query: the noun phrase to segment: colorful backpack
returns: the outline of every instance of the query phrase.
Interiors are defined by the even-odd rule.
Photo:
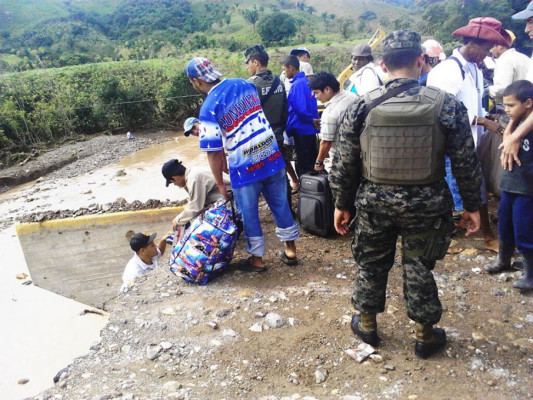
[[[228,200],[220,200],[209,207],[193,220],[173,249],[170,258],[170,271],[188,282],[204,285],[215,276],[220,275],[229,265],[232,259],[235,245],[239,234],[238,222],[232,198]]]

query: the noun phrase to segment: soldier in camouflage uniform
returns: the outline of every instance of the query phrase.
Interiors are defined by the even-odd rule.
[[[365,127],[365,110],[370,102],[368,95],[357,100],[347,111],[339,132],[339,141],[333,164],[330,180],[335,200],[335,228],[341,234],[347,234],[351,217],[349,210],[354,200],[357,211],[355,219],[355,235],[351,250],[358,265],[355,290],[352,296],[352,305],[362,314],[352,317],[351,329],[365,342],[375,346],[379,344],[377,332],[376,314],[384,311],[387,279],[394,260],[397,237],[402,236],[403,287],[408,316],[416,322],[416,338],[415,353],[418,357],[426,358],[444,348],[446,338],[444,330],[432,327],[441,319],[442,309],[432,271],[437,259],[443,257],[449,244],[449,235],[451,231],[453,201],[444,177],[444,166],[438,180],[423,184],[390,184],[376,183],[362,177],[361,135]],[[436,119],[445,137],[441,151],[442,164],[445,152],[450,157],[461,194],[465,202],[464,224],[468,225],[467,236],[479,230],[479,219],[481,172],[472,137],[466,108],[454,96],[442,93],[437,89],[429,89],[441,94],[442,108]],[[419,34],[402,29],[387,35],[383,41],[383,61],[391,79],[383,88],[375,90],[385,93],[404,85],[410,85],[406,91],[396,94],[391,100],[401,101],[402,97],[416,95],[424,89],[416,83],[423,61]],[[435,247],[440,255],[435,257]]]

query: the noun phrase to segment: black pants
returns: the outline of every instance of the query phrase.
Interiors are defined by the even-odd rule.
[[[300,178],[302,174],[307,173],[314,170],[314,165],[316,161],[318,154],[317,142],[315,133],[310,135],[294,135],[295,147],[296,153],[297,155],[296,168],[295,168],[297,176]]]

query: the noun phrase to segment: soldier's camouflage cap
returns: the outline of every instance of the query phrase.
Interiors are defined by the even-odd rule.
[[[421,43],[421,38],[419,34],[413,31],[407,30],[398,30],[389,34],[383,39],[382,44],[382,50],[384,54],[395,50],[406,49],[410,49],[417,50],[422,52]]]

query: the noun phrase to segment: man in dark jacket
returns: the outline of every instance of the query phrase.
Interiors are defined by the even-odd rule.
[[[246,66],[252,76],[247,80],[256,87],[265,115],[275,135],[278,146],[285,160],[287,172],[293,184],[298,183],[298,179],[289,159],[284,151],[283,136],[287,121],[288,113],[287,97],[284,85],[278,76],[272,73],[268,68],[269,55],[261,44],[257,44],[246,49],[244,53]],[[291,204],[291,187],[287,184],[289,204]]]

